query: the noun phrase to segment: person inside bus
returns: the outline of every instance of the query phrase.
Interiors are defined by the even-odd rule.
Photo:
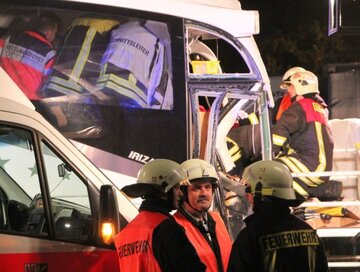
[[[182,183],[188,183],[187,177],[183,168],[177,163],[171,160],[165,159],[155,159],[143,165],[138,174],[137,183],[125,186],[121,189],[126,195],[132,198],[140,197],[144,199],[139,209],[139,214],[118,233],[115,237],[115,246],[118,254],[120,271],[140,272],[147,271],[197,272],[206,271],[206,267],[200,260],[194,248],[189,241],[180,225],[177,224],[170,212],[178,207],[178,203],[181,192],[178,186]],[[134,246],[138,249],[135,251],[128,250]]]
[[[174,215],[175,220],[183,227],[188,238],[195,248],[201,260],[207,267],[207,271],[218,272],[222,272],[226,271],[232,242],[227,229],[220,215],[216,212],[209,211],[213,201],[214,192],[218,186],[219,178],[213,166],[204,160],[198,159],[191,159],[182,163],[181,165],[187,174],[190,184],[179,186],[183,193],[181,203],[177,211]]]
[[[124,107],[133,108],[172,109],[173,103],[171,61],[170,38],[166,25],[158,22],[146,20],[131,20],[119,25],[119,27],[111,31],[111,37],[101,62],[101,73],[96,85],[97,89],[112,98],[114,104]]]
[[[79,17],[73,20],[66,31],[52,74],[46,81],[41,91],[42,98],[42,110],[50,119],[54,125],[70,138],[99,138],[105,131],[105,127],[100,108],[98,104],[102,105],[107,103],[107,97],[100,92],[96,92],[95,85],[100,72],[100,63],[103,54],[109,41],[109,32],[120,23],[118,19],[100,17],[90,15]]]
[[[50,75],[57,53],[57,51],[53,44],[55,38],[60,24],[60,19],[55,15],[51,13],[43,13],[29,23],[29,28],[23,31],[19,32],[12,31],[11,34],[3,36],[0,40],[0,65],[8,74],[29,99],[36,103],[40,100],[39,92],[39,88],[46,77]]]
[[[292,104],[282,114],[280,118],[273,127],[272,133],[274,154],[276,159],[288,166],[291,172],[295,173],[316,172],[331,171],[332,167],[333,149],[334,145],[329,124],[327,119],[326,110],[327,106],[324,101],[319,95],[318,80],[316,75],[309,71],[299,71],[292,75],[287,81],[288,87],[287,91],[291,98]],[[315,176],[305,177],[300,177],[294,178],[294,188],[298,195],[305,198],[314,197],[321,199],[327,196],[338,198],[341,193],[340,183],[336,182],[329,182],[329,177],[323,176]]]

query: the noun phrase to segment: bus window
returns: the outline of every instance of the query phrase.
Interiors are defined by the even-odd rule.
[[[1,54],[10,64],[12,55],[8,51],[12,48],[22,48],[16,52],[25,52],[23,46],[15,44],[18,40],[10,39],[24,33],[40,13],[51,13],[60,19],[60,27],[53,43],[56,50],[56,58],[49,72],[42,80],[41,85],[37,91],[38,99],[30,98],[38,111],[65,136],[90,147],[85,153],[97,166],[114,172],[118,171],[119,160],[127,159],[133,164],[144,163],[154,158],[165,157],[181,162],[186,159],[186,135],[184,61],[183,22],[180,18],[164,15],[118,8],[95,8],[90,4],[81,5],[81,9],[76,5],[64,3],[60,9],[58,5],[43,7],[26,3],[22,5],[0,4],[0,25],[4,46]],[[21,64],[16,69],[6,70],[11,78],[24,78],[27,71]],[[26,50],[25,57],[38,56],[38,48]],[[108,163],[105,157],[100,164],[96,161],[100,154],[113,156]],[[123,174],[136,176],[137,169],[127,172],[128,166]],[[19,28],[19,18],[27,23]]]
[[[232,74],[238,76],[241,74],[249,74],[250,68],[246,62],[246,54],[236,49],[233,42],[227,39],[222,35],[216,34],[216,32],[211,31],[202,27],[189,24],[187,31],[187,49],[189,65],[188,69],[191,75],[211,75]]]

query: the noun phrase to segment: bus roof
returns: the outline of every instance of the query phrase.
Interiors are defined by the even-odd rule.
[[[146,0],[119,0],[115,1],[111,0],[61,0],[63,1],[87,3],[111,6],[147,11],[170,15],[195,20],[214,26],[226,31],[236,37],[240,37],[247,36],[259,33],[259,16],[258,11],[250,11],[242,10],[240,2],[236,0],[154,0],[150,1]]]

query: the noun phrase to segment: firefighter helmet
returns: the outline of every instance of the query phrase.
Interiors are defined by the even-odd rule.
[[[290,77],[296,73],[298,72],[305,71],[305,69],[301,67],[293,67],[289,69],[288,69],[283,76],[282,81],[280,87],[282,89],[287,90],[289,88],[290,84]]]
[[[294,85],[296,95],[303,95],[312,93],[316,93],[319,94],[318,84],[318,80],[317,76],[313,73],[309,71],[302,71],[296,73],[290,77],[290,84]]]
[[[186,173],[179,164],[171,160],[165,159],[155,159],[145,164],[139,171],[137,179],[137,183],[125,186],[122,189],[123,192],[130,197],[141,197],[158,193],[166,193],[172,189],[176,185],[180,183],[188,183]]]
[[[291,174],[289,169],[283,164],[277,161],[267,160],[263,160],[254,163],[249,166],[245,168],[243,176],[243,181],[247,186],[249,192],[254,195],[258,195],[272,197],[289,202],[290,207],[293,203],[295,207],[303,202],[303,199],[300,200],[296,198],[295,191],[293,188],[293,182]]]
[[[211,164],[201,159],[191,159],[182,163],[181,165],[187,174],[187,177],[190,183],[194,182],[194,181],[206,179],[210,181],[213,185],[217,186],[219,178],[215,169]]]

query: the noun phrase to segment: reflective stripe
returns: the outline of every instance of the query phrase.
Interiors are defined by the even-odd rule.
[[[129,98],[133,100],[143,108],[146,108],[147,105],[146,104],[133,90],[127,88],[116,84],[110,81],[107,81],[107,82],[95,85],[98,89],[108,88],[112,90],[119,94]]]
[[[319,152],[319,164],[315,171],[316,172],[321,172],[326,170],[326,159],[324,143],[322,132],[322,124],[319,122],[315,122],[315,127],[318,144]]]
[[[307,192],[295,181],[293,181],[293,187],[295,191],[301,195],[306,198],[309,196]]]
[[[287,139],[288,138],[275,134],[274,133],[272,137],[273,139],[273,144],[277,146],[283,146]]]
[[[250,124],[256,125],[254,124],[259,124],[259,122],[258,118],[254,112],[252,114],[251,112],[248,116],[248,120],[249,118]]]
[[[57,91],[65,95],[74,95],[74,92],[69,90],[68,88],[52,83],[51,83],[47,85],[47,88]]]
[[[56,76],[52,76],[49,81],[49,84],[47,84],[47,89],[52,89],[60,92],[66,94],[73,94],[73,92],[80,93],[82,93],[83,89],[83,87],[75,82],[70,80],[66,80],[62,78]]]
[[[305,173],[310,172],[308,168],[298,160],[296,158],[290,157],[280,157],[279,160],[283,161],[283,163],[285,163],[293,173]],[[318,185],[325,182],[316,177],[297,177],[301,180],[306,184],[311,187],[317,186]]]
[[[87,32],[79,54],[76,61],[71,73],[71,77],[69,78],[72,78],[77,81],[80,77],[90,53],[91,45],[95,36],[97,32],[94,28],[89,28]]]
[[[232,144],[232,147],[228,150],[231,157],[234,162],[235,162],[241,158],[241,152],[239,147],[236,142],[231,139],[232,138],[227,137],[226,140]]]
[[[101,89],[105,87],[109,88],[122,95],[128,97],[132,99],[142,107],[146,108],[147,105],[146,100],[147,102],[147,97],[145,93],[133,83],[134,77],[130,75],[128,80],[117,76],[113,74],[106,74],[108,75],[103,75],[99,78],[97,86],[98,89]]]

